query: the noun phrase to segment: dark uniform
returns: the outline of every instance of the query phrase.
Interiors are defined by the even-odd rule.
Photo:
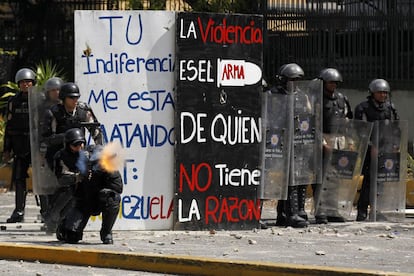
[[[102,134],[97,119],[93,113],[92,109],[87,104],[82,102],[78,102],[75,109],[71,112],[66,111],[64,102],[66,98],[76,97],[80,97],[79,89],[75,83],[65,83],[61,88],[59,97],[63,102],[52,106],[45,116],[43,127],[42,135],[45,139],[46,144],[48,145],[46,157],[50,166],[52,165],[54,155],[58,150],[62,148],[64,134],[66,130],[73,128],[81,128],[84,133],[86,127],[91,134],[96,144],[102,144]],[[82,126],[82,123],[92,123],[88,125]]]
[[[369,89],[370,94],[365,101],[356,106],[355,111],[355,119],[368,121],[369,122],[373,122],[379,120],[399,120],[399,117],[393,104],[388,99],[382,102],[380,102],[375,99],[373,94],[380,92],[390,93],[390,88],[388,82],[382,79],[377,79],[370,82]],[[356,221],[364,221],[367,217],[367,210],[370,198],[370,169],[371,157],[370,159],[371,146],[369,146],[365,159],[362,171],[364,177],[357,206],[358,212]]]
[[[45,85],[45,89],[44,100],[40,106],[38,111],[40,116],[38,117],[40,118],[49,112],[50,108],[56,104],[60,103],[60,99],[58,98],[58,94],[63,83],[62,79],[58,77],[52,77],[46,81]],[[52,195],[48,194],[39,194],[40,202],[40,212],[43,218],[45,217],[48,207],[50,199]],[[39,136],[39,152],[44,159],[46,159],[47,147],[46,143]],[[44,123],[48,123],[43,120],[39,120],[39,131],[45,129]],[[57,97],[50,94],[52,93],[56,93]]]
[[[75,189],[73,201],[69,204],[70,208],[63,216],[56,233],[59,240],[65,241],[71,243],[76,243],[82,239],[84,229],[91,215],[98,215],[102,212],[102,226],[100,232],[101,241],[106,244],[113,244],[112,229],[118,215],[123,185],[121,176],[118,171],[112,172],[108,172],[101,168],[98,161],[102,146],[92,146],[88,147],[88,151],[72,152],[67,145],[55,155],[55,171],[58,178],[62,185],[69,185]],[[72,129],[67,132],[69,136],[75,131],[81,131],[78,129]]]
[[[6,118],[7,118],[5,130],[3,156],[4,159],[12,153],[14,159],[12,171],[12,181],[15,185],[15,208],[11,216],[7,221],[7,223],[23,222],[27,190],[26,192],[26,180],[28,177],[28,171],[31,161],[30,134],[28,97],[28,92],[26,88],[26,91],[20,91],[13,97],[9,99],[8,104]],[[33,83],[30,86],[34,85],[36,76],[32,70],[26,68],[22,68],[16,74],[16,83],[20,86],[20,82],[24,81]]]
[[[306,190],[306,185],[293,186],[289,184],[288,191],[287,200],[278,200],[276,225],[281,226],[304,227],[308,226],[307,215],[304,210]],[[287,89],[288,82],[297,79],[302,78],[304,74],[303,70],[296,64],[292,63],[290,64],[286,64],[281,67],[279,71],[280,85],[272,89],[271,92],[274,93],[288,94],[288,87]],[[294,96],[294,115],[298,114],[298,112],[302,112],[309,107],[309,100],[300,93],[296,93]],[[289,170],[289,183],[292,183],[294,177],[292,169],[291,167]]]
[[[47,145],[46,158],[51,169],[54,170],[54,155],[63,147],[65,132],[70,129],[75,128],[79,128],[84,134],[86,127],[94,140],[95,144],[102,144],[102,134],[97,119],[93,113],[92,109],[85,103],[81,102],[77,102],[75,108],[70,113],[65,106],[65,101],[72,100],[73,98],[78,99],[80,96],[79,89],[77,85],[73,83],[65,83],[61,88],[59,95],[62,102],[52,106],[45,116],[43,133],[44,141]],[[52,197],[50,200],[47,212],[45,217],[46,227],[48,231],[54,231],[60,219],[62,210],[66,206],[65,202],[71,197],[70,191],[66,190],[62,193],[59,189]]]
[[[348,98],[336,89],[337,84],[343,81],[342,77],[338,70],[331,68],[324,68],[320,73],[318,78],[323,80],[324,84],[323,99],[323,133],[328,134],[332,133],[332,123],[337,119],[345,118],[352,119],[353,115],[350,104]],[[344,218],[339,215],[335,216],[331,216],[327,217],[323,210],[319,210],[315,215],[315,219],[318,224],[322,223],[333,222],[343,222]],[[319,185],[312,185],[313,187],[314,195],[318,194],[318,189]],[[324,147],[323,155],[325,160],[326,150]]]
[[[331,129],[332,121],[336,119],[343,118],[347,118],[352,119],[353,115],[350,104],[348,98],[336,89],[331,92],[326,89],[326,82],[334,82],[338,83],[343,81],[341,76],[339,72],[335,69],[331,68],[327,68],[322,70],[319,77],[321,79],[324,81],[323,104],[323,133],[331,133]]]

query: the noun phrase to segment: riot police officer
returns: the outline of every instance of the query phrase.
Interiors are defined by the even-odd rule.
[[[37,111],[40,116],[38,117],[42,119],[46,112],[54,105],[60,103],[59,94],[60,89],[63,84],[63,80],[58,77],[53,77],[48,79],[45,83],[44,88],[44,100],[40,103]],[[50,194],[39,194],[40,204],[40,212],[43,218],[47,210]],[[41,137],[41,133],[37,133],[38,137],[39,147],[38,149],[31,149],[36,151],[36,153],[40,154],[40,158],[44,161],[46,156],[47,149],[47,145],[42,141]],[[38,124],[38,129],[40,130],[44,129],[44,120],[38,120],[33,123]],[[40,183],[40,185],[44,185],[46,183]],[[33,164],[35,168],[37,164]],[[38,173],[41,173],[40,169]]]
[[[102,144],[102,134],[97,120],[91,108],[85,103],[79,101],[80,93],[79,88],[75,83],[69,82],[62,85],[59,94],[59,98],[63,102],[53,105],[46,114],[42,134],[43,137],[48,146],[46,155],[49,165],[52,166],[53,158],[54,154],[62,147],[64,134],[66,130],[77,127],[82,129],[83,132],[87,128],[96,144]]]
[[[355,109],[355,119],[368,121],[369,122],[373,122],[379,120],[399,120],[399,117],[395,108],[389,97],[390,93],[390,87],[388,82],[383,79],[375,79],[370,82],[368,89],[369,95],[366,100],[357,105]],[[362,172],[364,176],[359,199],[357,205],[357,221],[365,221],[368,215],[367,211],[370,198],[370,165],[371,161],[370,154],[371,150],[369,146],[365,159]]]
[[[343,78],[337,69],[331,68],[324,68],[320,73],[319,78],[323,80],[323,133],[330,133],[331,131],[330,127],[333,120],[339,118],[347,118],[352,119],[353,115],[350,104],[348,98],[341,93],[337,89],[338,84],[342,82]]]
[[[54,231],[58,223],[64,218],[66,214],[73,206],[73,195],[77,185],[82,179],[81,171],[82,169],[78,164],[78,160],[82,159],[82,158],[86,160],[86,155],[82,150],[86,141],[83,133],[80,129],[74,128],[65,132],[64,139],[64,148],[60,150],[55,154],[53,168],[54,168],[54,172],[58,180],[59,186],[51,199],[51,205],[48,207],[54,210],[49,209],[45,219],[47,230]],[[83,167],[83,174],[86,175],[86,169]]]
[[[102,168],[99,163],[101,156],[102,146],[98,145],[89,146],[87,151],[82,150],[85,141],[81,129],[74,128],[65,132],[65,148],[59,151],[55,156],[55,172],[61,185],[68,185],[75,188],[74,199],[73,204],[68,205],[72,207],[64,214],[56,232],[58,239],[64,241],[71,243],[76,243],[82,239],[84,229],[91,215],[97,215],[102,213],[102,226],[100,232],[100,238],[104,244],[113,244],[112,229],[119,212],[120,201],[123,188],[121,174],[117,171],[108,171]]]
[[[87,128],[96,145],[97,144],[102,144],[102,135],[99,123],[91,108],[85,103],[79,101],[80,93],[78,86],[75,83],[69,82],[62,85],[59,93],[59,97],[62,102],[54,105],[48,110],[45,116],[44,124],[42,134],[44,141],[47,145],[46,158],[48,163],[52,170],[54,165],[53,159],[55,154],[63,147],[64,138],[66,130],[73,128],[79,128],[84,133]],[[54,231],[60,211],[64,207],[61,203],[66,201],[61,198],[66,196],[65,193],[61,194],[57,191],[49,203],[48,210],[45,217],[46,227],[49,231]]]
[[[45,107],[49,108],[56,104],[60,103],[60,99],[59,95],[61,87],[64,84],[62,79],[58,77],[52,77],[47,80],[45,84]]]
[[[12,171],[12,181],[15,185],[15,208],[10,218],[7,219],[7,223],[11,223],[22,222],[24,218],[24,214],[26,198],[26,179],[28,176],[28,169],[31,163],[30,146],[30,134],[29,117],[28,98],[29,88],[35,85],[36,81],[36,75],[31,69],[25,68],[18,70],[15,76],[15,81],[18,85],[20,91],[13,97],[9,99],[7,108],[3,155],[3,161],[8,162],[13,157],[14,159]]]
[[[352,119],[353,115],[349,101],[347,97],[337,90],[338,83],[344,82],[342,76],[338,70],[334,68],[324,68],[317,77],[323,81],[323,111],[322,109],[323,117],[323,134],[330,134],[332,131],[332,124],[335,119],[346,118]],[[325,224],[328,222],[345,222],[344,218],[338,214],[334,215],[330,214],[328,217],[324,211],[318,208],[315,218],[317,224]],[[318,194],[317,188],[321,185],[313,185],[314,194]],[[324,157],[326,154],[326,148],[324,148]]]
[[[304,209],[306,192],[307,185],[292,185],[294,178],[294,173],[291,164],[289,170],[288,183],[289,181],[287,200],[279,200],[277,206],[277,214],[276,225],[283,226],[290,226],[299,228],[309,226],[307,215]],[[293,92],[287,87],[292,84],[292,81],[300,79],[304,76],[304,71],[300,66],[294,63],[290,63],[281,66],[278,77],[279,85],[271,89],[272,93],[288,94]],[[307,109],[311,108],[309,100],[306,96],[296,92],[295,98],[294,111],[295,114],[298,106]],[[290,141],[291,154],[293,155],[293,141]],[[294,117],[289,119],[294,120]]]

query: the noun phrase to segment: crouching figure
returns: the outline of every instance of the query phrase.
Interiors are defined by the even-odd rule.
[[[102,213],[102,224],[100,232],[100,238],[104,244],[113,244],[112,229],[118,215],[120,206],[121,195],[123,188],[122,178],[118,170],[112,168],[115,166],[105,166],[104,164],[118,159],[115,152],[111,156],[104,152],[104,148],[100,145],[92,145],[83,150],[83,146],[85,142],[83,132],[79,129],[75,128],[67,131],[66,135],[71,133],[80,137],[77,142],[67,141],[65,148],[59,151],[55,156],[55,173],[59,180],[71,178],[75,184],[75,189],[73,197],[73,202],[70,208],[61,219],[56,231],[57,239],[63,241],[70,243],[76,243],[82,240],[84,230],[91,215],[95,216]]]

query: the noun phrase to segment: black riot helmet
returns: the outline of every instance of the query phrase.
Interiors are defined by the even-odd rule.
[[[368,89],[369,93],[371,94],[375,92],[385,92],[390,93],[390,88],[389,84],[386,80],[382,79],[374,79],[374,80],[370,82]]]
[[[15,76],[15,83],[19,84],[20,81],[25,80],[30,80],[33,82],[33,86],[36,82],[36,75],[33,70],[32,70],[28,68],[23,68],[19,70],[18,70]]]
[[[288,63],[290,64],[285,64],[280,67],[277,77],[281,83],[285,83],[290,80],[293,80],[302,78],[304,76],[304,72],[303,70],[298,64],[294,63]]]
[[[62,101],[67,97],[80,97],[79,87],[74,83],[70,82],[63,84],[60,89],[59,97]]]
[[[64,139],[65,144],[68,145],[76,145],[82,143],[86,143],[85,137],[83,132],[81,129],[77,128],[71,128],[65,132]]]
[[[333,68],[326,68],[322,70],[321,71],[318,78],[326,82],[343,82],[343,80],[342,76],[337,69]]]

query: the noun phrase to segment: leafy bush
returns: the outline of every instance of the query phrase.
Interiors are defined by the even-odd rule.
[[[50,60],[45,60],[47,61],[42,61],[38,64],[36,65],[36,69],[35,69],[37,86],[44,86],[45,82],[50,78],[55,77],[59,77],[63,79],[65,78],[63,71],[63,70],[58,68],[57,65],[53,64]]]

